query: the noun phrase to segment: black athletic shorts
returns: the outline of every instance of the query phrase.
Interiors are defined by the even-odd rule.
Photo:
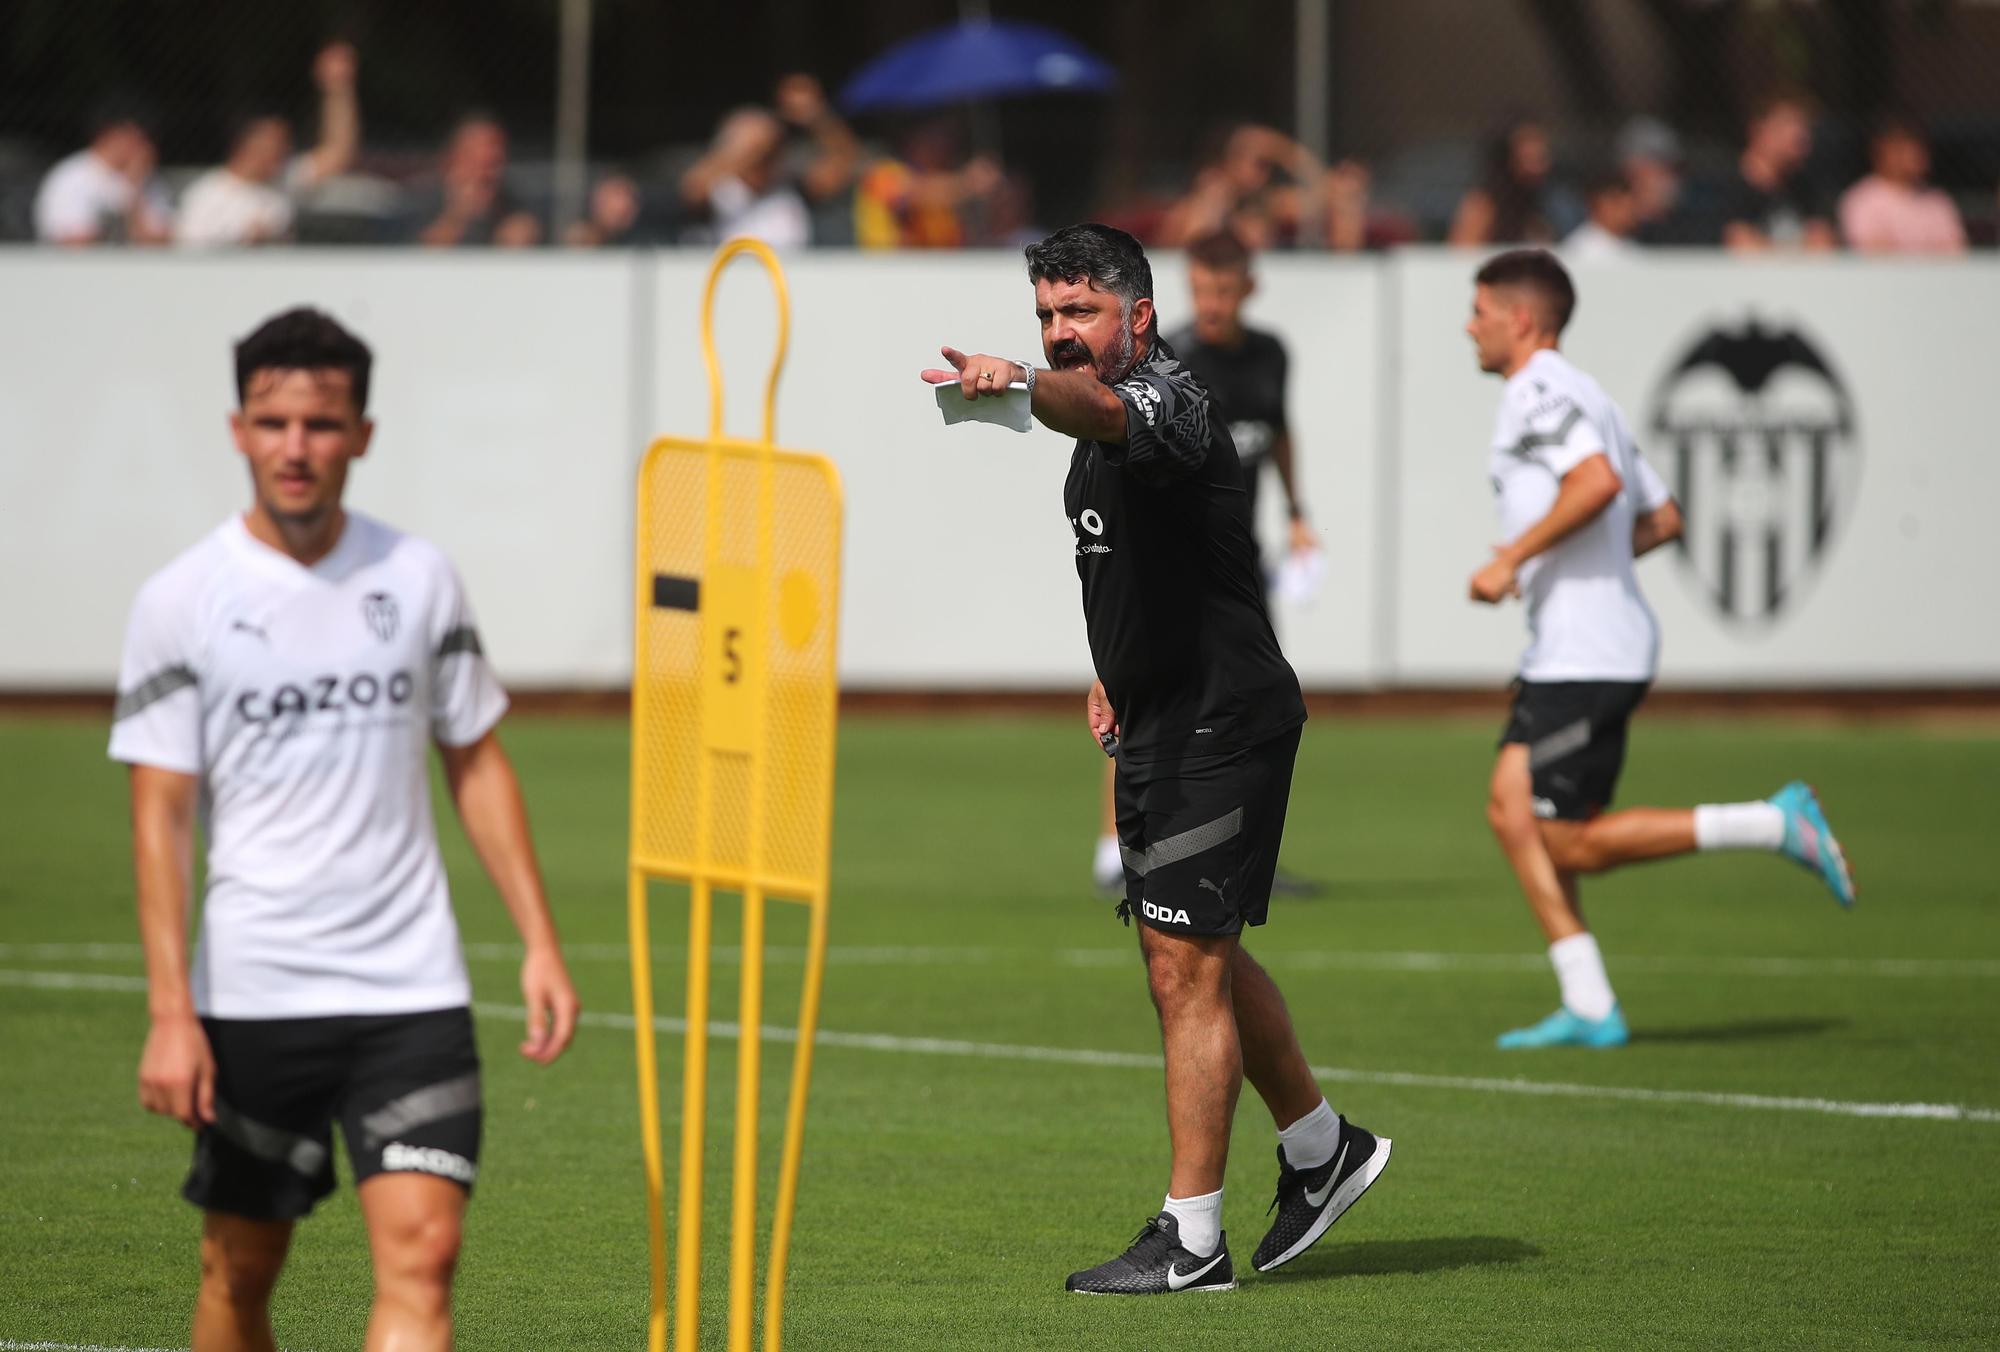
[[[184,1197],[203,1209],[270,1221],[301,1218],[335,1187],[331,1127],[338,1120],[356,1184],[383,1172],[423,1172],[449,1178],[470,1191],[477,1169],[482,1121],[479,1065],[468,1008],[406,1014],[253,1020],[203,1018],[217,1066],[215,1122],[198,1133]]]
[[[1628,722],[1649,691],[1649,682],[1534,682],[1516,681],[1514,705],[1500,744],[1520,743],[1528,746],[1536,816],[1547,819],[1589,821],[1611,804],[1625,757]]]
[[[1115,796],[1117,825],[1126,878],[1126,896],[1116,913],[1128,923],[1133,912],[1156,930],[1199,935],[1227,935],[1265,923],[1301,730],[1296,728],[1242,752],[1149,764],[1118,761]]]

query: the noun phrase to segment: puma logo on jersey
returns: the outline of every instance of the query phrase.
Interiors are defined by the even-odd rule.
[[[1146,918],[1164,923],[1188,925],[1192,923],[1189,913],[1184,909],[1177,909],[1159,906],[1149,901],[1142,901],[1142,912]]]
[[[231,632],[241,632],[249,634],[267,643],[269,642],[269,635],[263,627],[242,619],[234,619],[231,624]]]
[[[1212,891],[1217,895],[1219,899],[1226,900],[1225,890],[1231,878],[1226,877],[1220,886],[1204,877],[1198,880],[1197,888]]]

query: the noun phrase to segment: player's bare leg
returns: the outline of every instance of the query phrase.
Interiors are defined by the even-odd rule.
[[[1590,875],[1628,864],[1673,857],[1697,850],[1694,809],[1635,808],[1608,814],[1588,821],[1544,821],[1539,824],[1548,852],[1560,871]]]
[[[1230,990],[1235,936],[1191,936],[1168,933],[1141,926],[1141,942],[1151,994],[1160,1018],[1166,1066],[1166,1094],[1173,1159],[1169,1195],[1180,1199],[1206,1195],[1222,1188],[1233,1115],[1243,1076],[1243,1061]]]
[[[361,1184],[358,1192],[368,1231],[375,1278],[375,1300],[365,1342],[366,1352],[448,1352],[452,1345],[451,1287],[460,1250],[466,1192],[452,1180],[421,1173],[379,1173]]]
[[[1278,1129],[1279,1174],[1271,1224],[1252,1257],[1253,1268],[1267,1272],[1303,1254],[1369,1188],[1387,1164],[1392,1143],[1347,1121],[1329,1106],[1301,1049],[1282,993],[1259,963],[1238,945],[1232,955],[1230,988],[1245,1075],[1263,1099]]]
[[[1547,849],[1559,869],[1588,874],[1642,862],[1713,850],[1759,850],[1780,853],[1816,873],[1842,905],[1851,903],[1855,890],[1844,856],[1811,789],[1794,781],[1768,801],[1710,805],[1689,809],[1641,807],[1610,813],[1588,821],[1545,821],[1540,824]]]
[[[1540,1023],[1501,1035],[1501,1048],[1524,1048],[1566,1045],[1609,1047],[1623,1045],[1629,1038],[1595,940],[1583,921],[1575,871],[1563,869],[1553,855],[1544,829],[1552,825],[1535,817],[1528,745],[1509,742],[1497,757],[1489,791],[1488,822],[1550,944],[1549,952],[1562,992],[1563,1005]]]
[[[270,1352],[276,1346],[269,1316],[269,1300],[286,1258],[293,1225],[291,1221],[263,1221],[216,1212],[206,1212],[200,1248],[201,1276],[193,1322],[192,1341],[193,1352]]]
[[[1230,980],[1231,999],[1241,1050],[1242,1071],[1268,1107],[1277,1126],[1282,1129],[1299,1121],[1318,1107],[1324,1098],[1300,1047],[1283,996],[1266,971],[1238,944],[1231,955]]]
[[[1561,883],[1559,872],[1534,811],[1528,745],[1512,742],[1501,749],[1492,774],[1487,811],[1488,824],[1507,859],[1530,907],[1551,945],[1587,931],[1580,914]]]

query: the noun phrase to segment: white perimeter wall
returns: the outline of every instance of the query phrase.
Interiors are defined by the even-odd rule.
[[[704,432],[708,400],[696,329],[706,256],[503,256],[298,251],[258,256],[65,255],[0,251],[0,688],[109,688],[128,600],[144,576],[246,499],[245,477],[226,437],[230,342],[275,309],[309,300],[347,320],[376,347],[375,446],[349,486],[352,504],[443,543],[469,581],[494,661],[516,686],[620,685],[628,664],[630,472],[650,435]],[[1989,683],[2000,679],[2000,599],[1983,527],[2000,495],[2000,266],[1745,263],[1690,256],[1578,270],[1584,301],[1568,347],[1642,426],[1667,367],[1705,327],[1758,318],[1802,325],[1836,365],[1858,414],[1857,472],[1827,551],[1774,624],[1723,620],[1682,563],[1656,558],[1642,575],[1667,632],[1664,680],[1686,684]],[[944,427],[914,372],[934,362],[937,343],[1031,356],[1039,341],[1018,259],[1008,255],[821,255],[788,259],[794,324],[777,425],[780,444],[830,453],[845,475],[849,511],[842,671],[852,685],[980,688],[1073,685],[1088,679],[1071,544],[1059,497],[1069,445],[1052,434]],[[1267,258],[1252,319],[1284,334],[1292,350],[1292,414],[1310,507],[1329,548],[1329,582],[1310,609],[1277,608],[1287,651],[1310,686],[1490,683],[1506,678],[1520,643],[1519,611],[1478,612],[1460,599],[1495,530],[1483,461],[1498,384],[1474,372],[1461,327],[1474,257],[1419,250],[1384,260]],[[723,283],[720,311],[731,432],[754,434],[773,328],[762,275],[741,263]],[[1161,258],[1156,285],[1169,329],[1186,319],[1184,270]],[[1276,485],[1266,495],[1266,539],[1278,538]]]

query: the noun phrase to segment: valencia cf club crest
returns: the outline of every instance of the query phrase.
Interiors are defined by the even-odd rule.
[[[1768,329],[1752,316],[1740,329],[1717,327],[1701,336],[1669,371],[1655,394],[1647,452],[1680,503],[1686,524],[1678,549],[1683,563],[1725,619],[1767,626],[1797,601],[1836,541],[1861,476],[1856,421],[1848,390],[1822,348],[1799,329]]]
[[[379,639],[386,643],[393,639],[399,626],[399,610],[394,597],[386,592],[373,592],[364,597],[363,612],[368,626]]]

